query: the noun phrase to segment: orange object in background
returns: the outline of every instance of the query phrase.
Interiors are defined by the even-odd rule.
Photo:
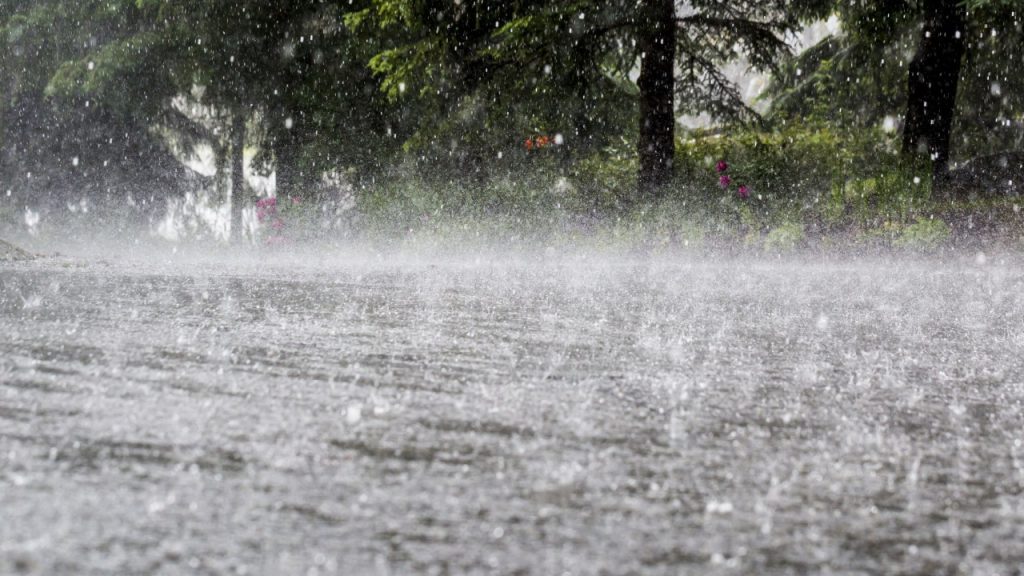
[[[543,135],[532,137],[533,138],[527,138],[524,145],[526,150],[530,151],[536,149],[541,149],[550,146],[553,142],[549,136]]]

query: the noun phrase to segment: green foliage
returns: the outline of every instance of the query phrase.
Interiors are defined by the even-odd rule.
[[[825,127],[807,129],[794,126],[779,131],[738,130],[727,133],[695,133],[678,147],[677,158],[680,179],[706,182],[709,187],[717,187],[718,176],[713,170],[715,161],[724,160],[732,166],[730,172],[736,184],[745,184],[751,188],[754,199],[763,202],[793,204],[812,201],[830,188],[832,181],[848,167],[851,161],[849,150],[841,146],[840,135]]]
[[[395,39],[369,60],[388,98],[418,112],[419,124],[406,143],[406,151],[423,159],[434,170],[472,166],[474,175],[491,158],[508,151],[506,144],[536,132],[561,135],[573,159],[585,158],[634,135],[637,128],[637,85],[630,79],[640,60],[638,40],[648,23],[634,1],[575,0],[568,2],[521,0],[497,3],[486,0],[467,0],[451,3],[410,0],[373,0],[369,8],[350,14],[348,24],[356,30],[376,30]],[[756,118],[720,65],[743,57],[754,69],[771,70],[789,51],[783,37],[797,28],[799,16],[822,3],[815,1],[712,0],[693,4],[687,13],[678,15],[676,99],[679,112],[709,114],[719,120],[748,120]]]
[[[637,163],[635,158],[623,150],[612,147],[600,153],[595,153],[575,163],[572,169],[571,177],[579,193],[579,209],[604,214],[615,213],[630,205],[634,199],[637,175]]]
[[[41,0],[32,2],[5,2],[0,14],[0,80],[6,93],[0,105],[0,138],[5,144],[4,154],[0,154],[0,174],[7,188],[17,192],[20,202],[29,198],[61,204],[82,199],[123,198],[138,191],[132,182],[148,181],[154,189],[172,191],[182,184],[181,169],[150,133],[154,104],[164,88],[162,67],[144,66],[155,73],[142,82],[131,82],[115,71],[138,63],[135,50],[109,51],[98,62],[89,56],[107,46],[125,45],[132,36],[145,33],[144,12],[133,0],[85,0],[78,2]],[[112,89],[100,94],[91,80],[106,77]],[[137,195],[141,204],[152,205],[156,194]],[[72,188],[66,185],[70,180],[78,184]]]
[[[800,119],[827,123],[848,129],[887,125],[891,131],[898,128],[907,105],[907,71],[918,42],[925,3],[911,0],[871,0],[860,2],[837,0],[830,7],[842,23],[842,33],[829,37],[787,62],[773,78],[766,95],[772,99],[770,118],[777,121]],[[1001,150],[1019,148],[1024,140],[1021,123],[1024,113],[1024,80],[1011,63],[1024,61],[1024,13],[1018,3],[998,0],[976,0],[968,2],[967,53],[961,73],[953,138],[956,158],[968,158]]]
[[[13,85],[12,96],[0,104],[3,132],[19,140],[26,152],[18,155],[19,168],[0,166],[0,172],[52,173],[55,158],[76,160],[76,167],[107,168],[112,158],[122,160],[125,169],[171,172],[173,180],[186,170],[171,156],[168,143],[183,157],[192,154],[198,145],[209,144],[218,156],[217,165],[224,167],[233,117],[246,118],[248,142],[260,152],[256,163],[265,173],[277,167],[279,186],[291,181],[296,190],[313,188],[326,171],[354,173],[356,180],[372,179],[401,148],[405,112],[389,104],[366,64],[384,40],[354,33],[343,23],[348,13],[365,9],[365,2],[325,3],[315,0],[285,0],[280,2],[196,0],[169,3],[150,0],[88,0],[80,2],[47,1],[6,3],[0,17],[0,75]],[[135,148],[119,152],[107,144],[127,141]]]
[[[774,251],[786,251],[824,235],[851,235],[855,237],[884,237],[891,243],[901,229],[935,208],[931,196],[931,171],[926,164],[914,164],[898,154],[895,138],[879,130],[859,129],[841,131],[822,123],[804,125],[789,123],[775,130],[733,130],[726,133],[694,131],[678,146],[677,198],[691,200],[685,211],[688,217],[704,218],[710,229],[745,238],[745,243]],[[714,165],[721,159],[729,163],[730,187],[723,189]],[[750,198],[740,198],[737,192],[739,184],[749,186]]]
[[[938,248],[948,241],[951,235],[951,229],[943,220],[935,218],[918,218],[915,222],[905,227],[895,241],[896,246],[922,250],[932,250]]]
[[[803,225],[796,222],[788,222],[779,225],[768,232],[764,239],[764,250],[771,252],[790,252],[796,249],[806,241],[806,237]]]
[[[612,50],[605,36],[584,36],[577,10],[587,7],[587,1],[562,5],[535,0],[497,3],[477,0],[454,3],[423,3],[410,1],[380,0],[348,19],[350,25],[360,30],[372,30],[393,40],[368,61],[390,100],[417,119],[412,133],[404,140],[404,150],[432,173],[446,178],[469,172],[473,178],[504,174],[509,160],[521,156],[522,141],[534,135],[560,136],[565,154],[575,157],[586,155],[633,128],[633,94],[626,91],[612,69]]]
[[[871,176],[851,179],[844,182],[841,188],[835,188],[825,216],[827,222],[838,223],[854,221],[867,228],[886,223],[905,223],[929,203],[931,191],[930,173],[926,166],[908,167],[898,164],[892,164]]]
[[[679,181],[697,186],[705,201],[747,204],[760,225],[768,226],[780,219],[796,217],[809,213],[820,213],[823,207],[836,200],[836,194],[844,201],[848,183],[892,172],[902,165],[896,151],[896,144],[888,135],[876,130],[837,131],[825,124],[800,125],[790,124],[776,130],[735,130],[727,133],[694,132],[680,144],[677,155]],[[733,183],[726,191],[719,185],[714,166],[719,159],[728,162]],[[735,197],[738,185],[746,185],[750,191],[750,200],[741,201]]]
[[[677,112],[710,114],[717,128],[686,133],[678,142],[675,180],[664,202],[644,205],[637,197],[638,37],[646,23],[633,1],[354,0],[350,2],[311,0],[180,0],[7,0],[0,3],[0,143],[0,177],[32,194],[49,188],[120,198],[143,182],[153,190],[183,179],[181,159],[206,144],[214,148],[222,182],[232,127],[245,126],[244,148],[257,151],[256,168],[266,174],[276,170],[283,195],[313,195],[325,173],[344,174],[344,184],[357,191],[358,211],[396,231],[439,220],[462,223],[477,218],[558,228],[568,221],[615,220],[604,231],[665,245],[730,235],[779,251],[813,242],[816,235],[844,229],[894,239],[927,237],[931,204],[929,170],[898,158],[895,135],[906,100],[906,68],[916,46],[922,1],[760,0],[694,2],[678,13]],[[961,156],[1021,147],[1024,86],[1012,63],[1024,60],[1020,8],[1015,1],[973,0],[956,136]],[[774,71],[768,121],[761,123],[720,68],[742,57],[754,68]],[[782,39],[804,22],[834,13],[843,21],[843,32],[788,60]],[[723,191],[713,165],[720,158],[729,162],[732,185]],[[542,135],[565,145],[526,150],[523,141]],[[739,183],[751,188],[749,200],[736,195]]]

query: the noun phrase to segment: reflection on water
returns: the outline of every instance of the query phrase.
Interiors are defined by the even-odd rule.
[[[164,573],[291,574],[410,573],[589,574],[1010,573],[1024,562],[1024,408],[1024,270],[994,264],[964,267],[908,262],[814,266],[560,260],[394,266],[275,267],[96,264],[66,267],[45,261],[0,265],[0,572],[52,574]]]

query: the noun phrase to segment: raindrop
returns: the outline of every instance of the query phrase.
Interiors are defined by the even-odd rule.
[[[35,235],[38,225],[40,221],[40,214],[34,211],[27,207],[26,210],[24,220],[26,225],[29,230],[30,234]]]
[[[824,331],[828,329],[830,322],[830,320],[828,316],[824,314],[820,314],[817,319],[815,324],[816,328],[820,331]]]
[[[705,507],[706,512],[710,514],[729,514],[733,512],[734,508],[733,504],[728,501],[722,501],[710,500]]]
[[[345,419],[347,424],[352,425],[356,424],[360,422],[362,418],[362,406],[359,404],[353,404],[348,407],[346,411],[346,415]]]

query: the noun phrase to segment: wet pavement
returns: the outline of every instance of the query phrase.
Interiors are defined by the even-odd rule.
[[[536,257],[253,263],[38,260],[0,263],[0,574],[1022,574],[1024,570],[1024,270],[1019,264],[898,258],[823,263],[696,260],[688,257],[552,257]]]

